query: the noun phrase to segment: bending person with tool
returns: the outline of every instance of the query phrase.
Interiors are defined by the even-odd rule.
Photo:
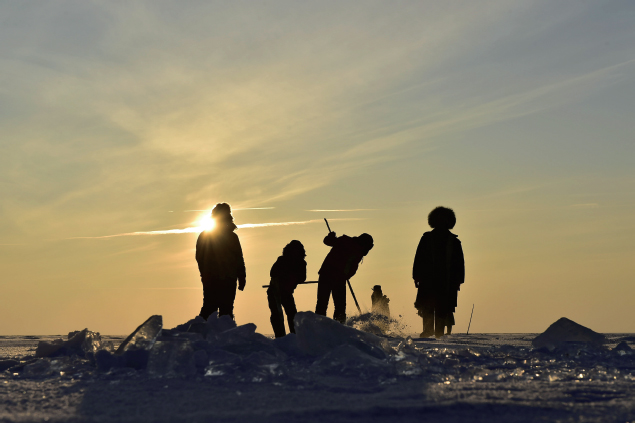
[[[271,313],[270,319],[274,332],[276,338],[286,336],[284,321],[283,307],[286,314],[290,333],[295,333],[294,326],[294,318],[297,312],[293,295],[294,291],[298,284],[306,282],[306,270],[307,264],[305,260],[306,255],[304,247],[301,242],[297,240],[293,240],[283,248],[283,256],[279,256],[270,271],[271,281],[267,291],[268,302]]]
[[[344,235],[337,237],[335,232],[330,232],[323,240],[325,245],[332,247],[325,259],[319,271],[316,309],[314,313],[326,316],[330,296],[333,295],[334,310],[333,319],[343,323],[346,319],[346,288],[347,280],[354,276],[362,259],[374,247],[372,235],[364,233],[357,237],[351,237]]]

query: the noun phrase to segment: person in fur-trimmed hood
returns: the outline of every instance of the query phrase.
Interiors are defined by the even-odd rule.
[[[433,230],[423,234],[416,252],[413,268],[413,278],[418,291],[415,306],[423,320],[423,331],[420,336],[425,337],[434,336],[438,338],[444,335],[445,326],[450,334],[455,323],[453,314],[456,308],[458,292],[465,279],[464,257],[461,244],[456,235],[449,231],[456,225],[456,218],[453,210],[445,207],[438,207],[431,211],[428,217],[428,223]]]

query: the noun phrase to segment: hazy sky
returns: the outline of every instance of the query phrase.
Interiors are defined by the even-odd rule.
[[[459,297],[455,331],[464,332],[474,303],[473,332],[540,332],[561,316],[603,332],[635,332],[635,195],[635,3],[631,1],[303,1],[197,1],[98,2],[80,1],[1,1],[0,12],[0,334],[52,334],[87,328],[107,334],[127,334],[151,314],[162,314],[167,328],[198,315],[203,295],[194,255],[196,232],[107,237],[102,236],[192,228],[206,209],[223,200],[238,208],[260,208],[234,211],[236,224],[307,222],[290,225],[244,227],[238,230],[247,264],[247,289],[237,295],[235,311],[238,324],[254,322],[262,333],[271,333],[265,289],[271,265],[289,240],[298,239],[307,247],[309,279],[314,279],[328,248],[321,243],[327,231],[321,219],[327,217],[338,234],[372,233],[376,243],[351,282],[361,303],[369,308],[372,285],[381,284],[392,308],[417,333],[422,327],[413,305],[416,293],[411,277],[414,253],[432,207],[442,205],[454,208],[458,221],[454,231],[464,244],[467,278]],[[298,310],[314,310],[316,285],[296,289]],[[349,295],[348,313],[356,311]]]

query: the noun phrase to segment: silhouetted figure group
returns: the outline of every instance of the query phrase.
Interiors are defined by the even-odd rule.
[[[465,277],[463,253],[460,241],[450,230],[455,226],[456,218],[452,210],[444,207],[437,207],[428,215],[428,223],[434,230],[423,234],[416,252],[413,269],[413,278],[418,289],[415,306],[423,321],[423,331],[420,337],[443,336],[446,327],[447,334],[451,334],[458,293]],[[232,316],[237,287],[241,292],[246,286],[245,266],[240,243],[229,204],[219,202],[211,212],[215,223],[214,227],[201,233],[197,239],[196,256],[203,286],[203,305],[199,315],[206,319],[217,310],[220,315]],[[329,232],[322,242],[331,248],[320,268],[315,313],[325,316],[331,295],[334,303],[333,319],[345,324],[346,318],[346,285],[348,280],[355,275],[360,263],[373,247],[374,243],[371,235],[364,233],[356,237],[344,235],[337,237],[334,232]],[[270,271],[271,281],[267,291],[272,326],[276,337],[285,336],[284,313],[290,332],[295,333],[294,318],[297,312],[293,295],[297,285],[306,282],[306,253],[301,241],[293,240],[286,245]],[[372,312],[390,317],[389,300],[383,293],[380,285],[375,285],[372,296]]]

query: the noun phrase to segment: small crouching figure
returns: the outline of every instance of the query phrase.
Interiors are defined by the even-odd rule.
[[[375,285],[373,288],[373,292],[371,296],[372,306],[372,313],[380,314],[390,318],[389,302],[389,298],[383,294],[382,289],[380,285]]]
[[[324,239],[324,244],[331,247],[319,271],[317,298],[315,313],[321,315],[326,316],[330,296],[333,295],[334,310],[333,319],[344,324],[346,320],[346,286],[347,280],[354,276],[362,259],[374,246],[372,235],[364,233],[357,237],[351,237],[344,235],[337,237],[335,232],[330,232]]]
[[[233,221],[230,204],[220,203],[214,207],[211,214],[215,224],[213,228],[202,232],[197,239],[196,250],[196,259],[200,273],[203,286],[203,305],[200,312],[200,316],[206,319],[217,310],[219,316],[228,315],[234,319],[233,311],[238,279],[238,289],[242,291],[246,284],[246,276],[245,265],[241,245],[238,237],[234,232],[237,228]]]
[[[272,267],[270,272],[271,280],[270,285],[267,291],[268,302],[271,313],[270,319],[274,332],[276,338],[286,336],[284,321],[283,307],[286,314],[290,333],[295,333],[294,324],[294,318],[297,312],[293,294],[295,289],[299,283],[305,282],[306,278],[306,270],[307,264],[305,260],[306,255],[305,250],[301,242],[297,240],[293,240],[284,247],[282,256],[279,256],[277,260]]]
[[[415,306],[423,320],[423,331],[421,337],[429,337],[433,335],[438,338],[444,335],[444,328],[447,327],[447,334],[451,334],[452,327],[455,323],[453,314],[457,305],[458,292],[465,279],[464,257],[461,244],[456,235],[449,231],[456,225],[456,218],[452,208],[438,207],[431,211],[428,217],[428,223],[433,230],[423,234],[417,249],[413,267],[413,278],[418,291]]]

